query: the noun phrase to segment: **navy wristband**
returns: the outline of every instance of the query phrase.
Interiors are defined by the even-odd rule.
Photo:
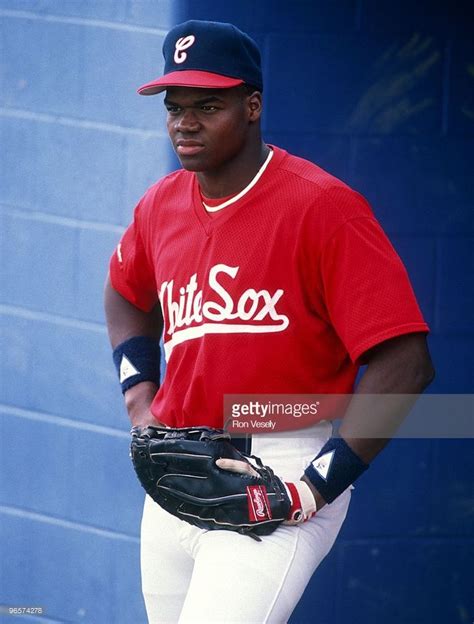
[[[305,474],[327,503],[331,503],[365,471],[369,466],[362,461],[347,444],[343,438],[331,438],[323,447],[317,456],[305,470]]]
[[[160,386],[160,344],[158,339],[145,336],[137,336],[129,339],[118,345],[113,352],[113,359],[119,378],[123,393],[135,385],[144,381],[150,381]]]

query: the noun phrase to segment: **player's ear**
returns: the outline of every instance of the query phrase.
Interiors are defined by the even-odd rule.
[[[258,91],[253,91],[248,95],[246,99],[246,103],[248,114],[249,121],[254,122],[259,120],[262,113],[262,94]]]

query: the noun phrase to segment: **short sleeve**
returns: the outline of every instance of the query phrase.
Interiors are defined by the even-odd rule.
[[[140,202],[134,212],[134,219],[123,235],[110,261],[110,277],[113,288],[136,307],[146,312],[150,311],[158,300],[152,260],[147,252],[141,231],[142,226],[140,208]]]
[[[377,221],[372,217],[357,217],[349,220],[339,227],[326,244],[321,255],[321,274],[325,303],[332,324],[354,363],[370,348],[388,339],[405,334],[429,331],[428,325],[424,321],[404,265]]]

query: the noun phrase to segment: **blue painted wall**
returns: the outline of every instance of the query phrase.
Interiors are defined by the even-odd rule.
[[[262,47],[266,79],[264,131],[265,139],[313,160],[365,194],[408,267],[423,310],[432,328],[430,344],[438,373],[431,392],[471,392],[474,374],[473,293],[474,183],[474,11],[466,3],[357,0],[303,1],[65,0],[0,0],[0,406],[2,439],[0,505],[0,604],[44,606],[48,621],[131,624],[146,621],[139,589],[138,532],[142,496],[127,458],[128,424],[112,367],[102,312],[102,288],[109,256],[141,193],[173,165],[165,135],[160,98],[141,99],[134,88],[162,71],[161,43],[170,25],[191,17],[231,21],[254,35]],[[472,441],[400,440],[392,443],[358,484],[350,514],[336,547],[319,569],[293,617],[292,623],[413,624],[455,624],[473,621],[472,580],[474,506]],[[18,622],[1,610],[0,621]]]

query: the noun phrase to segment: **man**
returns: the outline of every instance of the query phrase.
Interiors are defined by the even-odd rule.
[[[421,315],[404,268],[362,196],[316,166],[263,142],[260,131],[263,87],[259,51],[253,40],[230,24],[192,21],[174,27],[164,41],[165,75],[139,88],[139,94],[152,95],[166,90],[167,126],[171,142],[183,167],[152,186],[137,205],[134,218],[112,257],[105,301],[109,333],[131,423],[140,429],[152,423],[175,427],[204,425],[222,428],[224,394],[351,394],[360,363],[368,364],[356,395],[416,395],[424,390],[434,376],[425,338],[428,328]],[[372,399],[364,403],[350,401],[338,438],[332,438],[329,422],[317,422],[300,437],[254,434],[251,450],[301,494],[304,523],[283,524],[259,543],[230,531],[205,531],[171,516],[147,497],[142,524],[142,581],[149,622],[286,622],[318,565],[332,546],[347,512],[351,485],[386,444],[387,435],[370,438],[356,435],[367,419],[367,409],[384,432],[395,429],[409,410],[406,398],[385,403]],[[160,388],[158,342],[162,333],[167,370]],[[239,469],[224,462],[222,469]]]

